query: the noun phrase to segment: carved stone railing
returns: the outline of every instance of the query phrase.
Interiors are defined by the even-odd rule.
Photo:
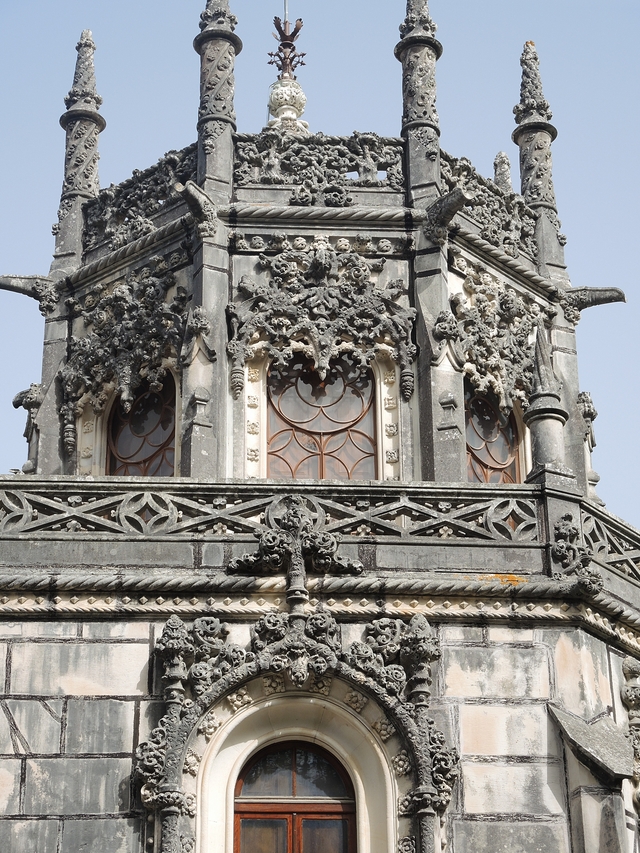
[[[593,504],[585,504],[582,508],[582,533],[585,547],[592,555],[594,560],[640,582],[640,531]]]
[[[268,129],[259,134],[245,134],[236,136],[234,183],[238,187],[261,185],[287,186],[293,189],[289,204],[305,206],[317,204],[332,207],[347,207],[355,203],[349,194],[351,189],[362,188],[402,191],[404,187],[403,163],[404,141],[398,138],[383,138],[374,133],[355,133],[350,137],[337,137],[320,134],[305,136],[290,134]]]
[[[441,152],[441,163],[443,187],[449,191],[460,187],[474,198],[461,215],[467,217],[478,226],[480,237],[492,245],[497,247],[513,258],[523,255],[534,262],[537,255],[537,246],[534,238],[537,215],[525,202],[521,195],[511,192],[505,192],[492,181],[481,176],[467,158],[455,158],[445,152]]]
[[[0,539],[10,537],[80,536],[145,537],[245,539],[264,529],[264,514],[274,498],[294,492],[312,496],[322,514],[326,532],[342,534],[344,541],[426,543],[510,544],[516,546],[542,546],[539,522],[539,490],[534,487],[493,488],[445,487],[383,483],[317,484],[310,486],[250,482],[204,485],[190,480],[111,478],[88,480],[1,477],[0,482]]]
[[[156,230],[157,226],[154,220],[167,208],[179,202],[180,198],[174,187],[175,183],[183,184],[196,179],[197,154],[196,144],[182,150],[169,152],[154,166],[142,171],[135,171],[131,177],[117,186],[113,185],[101,191],[97,198],[86,203],[83,207],[85,218],[85,227],[83,241],[85,253],[104,243],[110,249],[117,249]]]

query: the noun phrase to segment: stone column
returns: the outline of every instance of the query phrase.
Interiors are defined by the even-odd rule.
[[[561,234],[552,175],[552,160],[551,145],[557,136],[557,130],[550,122],[552,114],[549,104],[544,97],[539,66],[539,58],[533,42],[526,42],[521,58],[522,76],[520,103],[514,108],[517,126],[512,138],[520,149],[521,192],[527,204],[539,214],[536,230],[539,272],[542,276],[558,280],[560,284],[568,284],[564,253],[565,238]]]
[[[402,136],[406,139],[407,147],[406,161],[408,185],[408,204],[414,206],[438,196],[440,192],[440,135],[439,122],[436,106],[436,63],[442,53],[442,45],[434,38],[437,27],[430,16],[427,0],[407,0],[407,17],[400,28],[401,40],[396,46],[395,55],[403,65],[403,103]]]
[[[182,419],[181,476],[221,479],[227,475],[227,402],[230,398],[228,365],[226,353],[227,340],[226,307],[229,300],[229,259],[227,230],[216,217],[216,209],[230,202],[233,180],[233,133],[235,129],[234,91],[234,59],[242,48],[242,41],[233,33],[238,19],[230,12],[228,0],[208,0],[207,7],[201,16],[200,31],[193,44],[201,59],[200,100],[198,123],[198,186],[186,186],[185,197],[196,219],[196,240],[193,265],[193,312],[197,312],[197,321],[205,332],[207,347],[182,367]]]

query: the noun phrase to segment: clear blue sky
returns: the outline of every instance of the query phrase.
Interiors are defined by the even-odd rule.
[[[582,390],[590,390],[600,414],[595,425],[598,443],[593,464],[603,478],[598,492],[613,512],[640,526],[640,471],[637,342],[640,337],[640,304],[636,274],[640,171],[638,165],[640,66],[640,4],[635,0],[610,0],[607,4],[578,0],[537,0],[532,4],[509,0],[432,0],[431,8],[445,52],[438,65],[438,100],[444,149],[470,158],[482,174],[491,175],[494,155],[503,148],[516,160],[517,150],[510,139],[520,79],[519,57],[524,41],[534,39],[540,53],[545,90],[560,134],[554,146],[554,179],[574,286],[619,286],[627,292],[628,304],[594,308],[584,312],[579,333]],[[83,28],[92,28],[97,45],[96,66],[108,126],[101,138],[101,184],[123,181],[135,168],[147,168],[168,150],[194,142],[198,92],[198,59],[191,45],[205,0],[0,0],[0,153],[5,169],[0,187],[0,273],[47,273],[53,245],[50,228],[55,219],[62,176],[64,135],[57,122],[72,81],[76,43]],[[313,131],[347,135],[355,129],[398,135],[401,115],[400,66],[392,54],[405,8],[403,0],[290,0],[291,17],[304,17],[305,25],[299,48],[307,52],[307,64],[298,74],[308,97],[307,119]],[[11,409],[12,396],[40,377],[42,322],[34,301],[0,291],[0,471],[20,467],[25,460],[24,412]],[[265,122],[267,90],[275,71],[266,65],[266,53],[274,48],[271,19],[282,12],[282,0],[231,0],[245,47],[237,62],[237,112],[240,131],[257,132]]]

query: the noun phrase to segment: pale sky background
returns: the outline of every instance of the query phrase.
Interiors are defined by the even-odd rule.
[[[611,511],[640,527],[640,459],[637,357],[640,337],[640,302],[637,279],[640,183],[638,160],[640,81],[640,5],[637,0],[535,0],[432,0],[431,9],[445,53],[438,64],[438,97],[443,147],[453,155],[469,157],[481,173],[491,177],[494,154],[505,149],[517,165],[517,150],[510,138],[514,125],[512,108],[519,98],[520,55],[524,41],[535,40],[540,56],[546,97],[551,103],[559,136],[553,147],[555,184],[563,230],[568,235],[567,261],[574,286],[617,286],[626,291],[628,303],[588,309],[579,325],[581,388],[591,392],[597,409],[595,467],[602,477],[599,493]],[[57,123],[73,76],[76,43],[83,28],[92,28],[98,48],[96,68],[107,128],[101,137],[101,185],[121,182],[135,169],[149,167],[168,150],[181,148],[194,141],[198,96],[198,58],[192,46],[204,0],[0,0],[0,157],[4,167],[0,189],[0,273],[46,274],[54,244],[49,230],[56,217],[63,167],[64,133]],[[392,54],[406,6],[402,0],[290,0],[290,18],[304,17],[305,25],[298,47],[307,52],[307,64],[297,75],[308,96],[307,119],[313,131],[345,135],[357,130],[398,135],[401,115],[401,67]],[[0,291],[0,472],[21,467],[26,458],[25,412],[11,407],[13,395],[39,379],[43,323],[34,300]],[[272,17],[282,14],[283,0],[231,0],[244,46],[236,65],[238,129],[244,132],[258,132],[265,122],[268,88],[276,72],[266,64],[266,53],[274,48]]]

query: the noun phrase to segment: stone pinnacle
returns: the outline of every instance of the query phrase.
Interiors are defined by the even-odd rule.
[[[65,99],[65,105],[69,111],[75,110],[92,111],[97,111],[103,103],[103,99],[97,93],[94,63],[94,55],[96,47],[90,30],[84,30],[76,48],[78,54],[75,71],[73,85],[68,95]]]
[[[520,62],[522,69],[522,75],[520,103],[513,108],[517,124],[532,122],[549,122],[552,117],[550,106],[544,96],[540,72],[539,57],[532,40],[525,43]]]

